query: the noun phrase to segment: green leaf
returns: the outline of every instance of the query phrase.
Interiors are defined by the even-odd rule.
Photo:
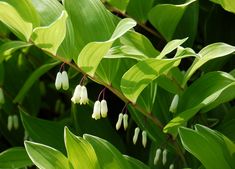
[[[173,40],[176,29],[184,15],[184,14],[188,7],[196,2],[196,0],[191,0],[183,4],[178,5],[168,4],[163,4],[157,5],[151,9],[149,13],[148,14],[148,18],[149,20],[153,25],[164,37],[167,41]]]
[[[128,70],[123,76],[121,82],[121,89],[123,93],[128,99],[134,103],[136,103],[136,101],[139,95],[147,85],[159,76],[165,73],[175,66],[178,66],[181,60],[179,59],[168,59],[162,60],[150,58],[139,62]]]
[[[84,169],[84,168],[89,169],[100,169],[99,163],[94,150],[91,144],[87,141],[80,137],[78,137],[71,133],[67,127],[66,126],[64,131],[65,137],[65,142],[67,153],[68,158],[71,163],[73,166],[73,168]]]
[[[25,142],[25,147],[28,154],[30,158],[36,166],[40,169],[70,169],[69,162],[67,158],[60,152],[57,150],[53,148],[42,144],[26,141]]]
[[[13,147],[15,148],[11,148],[0,153],[0,168],[3,169],[8,169],[21,168],[33,165],[33,164],[29,157],[24,148],[18,147]]]
[[[185,75],[185,78],[183,82],[183,86],[184,86],[196,70],[198,69],[207,62],[213,59],[225,56],[230,54],[234,52],[235,52],[235,46],[232,46],[225,43],[214,43],[209,45],[204,48],[198,53],[199,57],[197,57],[193,63],[187,71]]]
[[[131,166],[132,169],[149,169],[151,168],[147,166],[147,165],[140,161],[136,159],[129,156],[124,155],[124,158],[128,161]]]
[[[65,152],[65,149],[63,141],[63,133],[64,127],[60,123],[56,122],[49,121],[36,118],[28,115],[21,109],[20,108],[21,118],[22,122],[25,129],[28,133],[30,138],[31,138],[35,141],[46,145],[51,146],[63,152]]]
[[[203,76],[196,81],[188,88],[187,88],[180,99],[177,110],[178,114],[175,118],[174,118],[165,126],[163,131],[167,133],[170,133],[176,136],[178,127],[184,125],[191,118],[200,110],[203,108],[209,108],[206,106],[209,106],[214,105],[211,108],[215,107],[221,103],[226,102],[234,98],[235,98],[235,92],[233,92],[235,88],[235,79],[230,75],[226,73],[222,72],[212,72]]]
[[[111,47],[114,41],[119,38],[136,25],[136,22],[133,20],[129,18],[127,18],[122,20],[121,20],[117,26],[111,37],[108,41],[102,42],[92,42],[86,45],[83,49],[79,55],[77,63],[80,68],[88,74],[92,76],[94,76],[96,70],[98,66],[102,59]]]
[[[125,11],[129,2],[129,0],[120,0],[122,1],[118,0],[107,0],[108,4],[109,3],[116,8],[120,9],[122,12],[126,12]]]
[[[177,48],[187,40],[189,38],[185,38],[183,39],[179,39],[173,40],[167,43],[166,45],[161,52],[160,55],[159,55],[155,58],[161,59],[165,57],[166,55],[170,53]]]
[[[220,5],[226,10],[230,12],[235,13],[235,2],[232,0],[211,0],[211,1]]]
[[[15,51],[22,48],[27,47],[32,45],[29,43],[24,42],[20,41],[10,41],[8,42],[7,42],[1,45],[0,48],[0,63],[8,56],[14,52]]]
[[[12,6],[5,2],[0,2],[0,21],[1,21],[8,26],[11,31],[22,40],[24,41],[28,41],[32,33],[33,26],[31,22],[26,20],[23,18],[21,16],[16,9]]]
[[[66,12],[67,11],[63,11],[60,17],[54,22],[48,26],[40,27],[35,28],[33,31],[32,38],[33,41],[38,47],[43,49],[55,55],[56,55],[57,51],[59,47],[63,41],[65,37],[66,33],[66,20],[68,16]]]
[[[147,1],[139,0],[130,0],[130,1],[127,8],[127,14],[129,15],[138,21],[142,23],[146,22],[147,18],[147,15],[149,11],[152,7],[154,2],[154,0],[145,0]]]
[[[85,140],[86,140],[92,145],[97,155],[98,160],[102,169],[108,169],[112,168],[119,169],[130,169],[130,165],[129,164],[124,158],[122,155],[113,145],[106,141],[100,138],[86,134],[83,136]]]
[[[20,90],[17,95],[13,101],[15,103],[22,103],[23,100],[25,96],[30,89],[33,85],[41,76],[60,63],[59,61],[55,61],[53,62],[47,63],[36,69],[28,78],[25,82],[23,86]]]
[[[232,154],[229,154],[227,150],[225,150],[229,148],[224,143],[228,141],[228,139],[218,133],[203,126],[197,125],[196,124],[196,129],[195,131],[191,129],[183,128],[183,127],[179,129],[179,133],[181,138],[182,143],[185,149],[191,153],[197,158],[198,158],[205,167],[205,168],[210,169],[230,169],[234,168],[234,159],[232,162],[231,159]],[[229,151],[235,151],[234,147],[229,147],[233,149]]]

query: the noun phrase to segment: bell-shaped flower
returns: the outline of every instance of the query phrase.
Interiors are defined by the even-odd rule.
[[[81,99],[81,95],[82,91],[81,93],[82,88],[80,84],[78,85],[77,85],[74,91],[74,93],[71,99],[71,101],[75,104],[79,103]]]
[[[154,165],[157,165],[158,160],[159,161],[162,150],[159,148],[156,150],[156,153],[154,159]]]
[[[146,147],[147,143],[147,132],[144,130],[142,133],[142,144],[144,148]]]
[[[62,86],[63,90],[68,90],[69,88],[69,81],[68,76],[66,71],[63,71],[61,75],[62,82]]]
[[[167,149],[165,149],[163,150],[163,154],[162,161],[163,165],[165,165],[167,161]]]
[[[134,133],[133,140],[133,144],[137,144],[136,143],[138,139],[138,137],[140,130],[140,128],[138,127],[136,127]]]
[[[61,72],[58,72],[56,76],[55,85],[56,89],[59,90],[61,89],[62,85],[62,76]]]
[[[116,130],[119,130],[122,124],[123,116],[123,114],[121,112],[118,117],[118,120],[116,124]]]
[[[175,113],[177,109],[179,99],[179,95],[175,95],[171,103],[169,110],[170,112]]]
[[[87,104],[89,101],[88,97],[87,88],[85,86],[81,86],[81,96],[80,94],[81,98],[80,101],[80,105],[85,104]]]
[[[101,102],[101,115],[104,119],[105,118],[107,117],[108,109],[107,103],[106,100],[103,99]]]
[[[18,116],[17,115],[13,115],[12,120],[13,118],[13,125],[14,129],[16,129],[17,130],[19,126]]]
[[[128,114],[124,114],[123,119],[123,125],[125,131],[128,127]]]
[[[13,126],[13,116],[9,115],[8,118],[7,127],[10,132]]]
[[[92,118],[96,119],[94,120],[100,119],[100,118],[101,104],[99,100],[97,100],[94,105],[93,111]]]
[[[5,102],[4,94],[2,88],[0,88],[0,105],[4,104]]]

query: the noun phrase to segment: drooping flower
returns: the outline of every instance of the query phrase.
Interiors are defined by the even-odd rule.
[[[97,100],[94,105],[93,111],[92,118],[96,119],[94,120],[100,119],[100,118],[101,104],[99,100]]]
[[[75,104],[79,103],[81,99],[81,90],[82,88],[80,84],[78,85],[77,85],[74,91],[73,96],[72,95],[71,101]]]
[[[121,112],[118,117],[118,120],[116,124],[116,130],[119,130],[122,124],[123,116],[123,114]]]
[[[2,88],[0,88],[0,105],[5,103],[4,93],[3,92]]]
[[[156,153],[154,159],[154,165],[157,165],[158,160],[159,161],[162,150],[159,148],[156,150]]]
[[[56,76],[55,85],[56,89],[59,90],[61,89],[62,85],[62,76],[61,72],[58,72]]]
[[[133,140],[133,144],[137,144],[136,143],[138,139],[138,137],[140,130],[140,128],[138,127],[136,127],[134,133]]]
[[[87,88],[85,86],[81,86],[81,96],[80,94],[81,98],[80,101],[80,105],[84,104],[84,105],[88,103],[89,101],[88,97]]]
[[[162,161],[163,165],[165,165],[167,161],[167,149],[165,149],[163,150],[163,154]]]
[[[101,115],[104,119],[105,118],[107,117],[108,109],[107,103],[106,100],[103,99],[101,102]]]
[[[15,130],[17,130],[19,126],[18,117],[17,115],[13,115],[12,119],[13,121],[13,126]]]
[[[144,129],[144,131],[142,131],[142,144],[144,148],[146,147],[147,143],[147,133]]]
[[[9,115],[8,118],[7,127],[10,132],[13,126],[13,116]]]
[[[124,114],[123,119],[123,125],[125,131],[128,127],[128,114]]]
[[[63,71],[61,75],[62,82],[62,86],[63,90],[68,90],[69,88],[69,81],[68,76],[66,71]]]
[[[175,95],[171,103],[169,110],[170,112],[175,113],[177,109],[179,99],[179,95]]]

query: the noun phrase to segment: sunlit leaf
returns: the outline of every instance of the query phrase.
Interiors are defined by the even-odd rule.
[[[231,12],[235,13],[235,2],[232,0],[210,0],[213,2],[219,4],[226,10],[230,12]]]

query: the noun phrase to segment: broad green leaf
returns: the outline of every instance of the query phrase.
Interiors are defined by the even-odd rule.
[[[24,42],[20,41],[10,41],[8,42],[7,42],[1,45],[0,48],[0,63],[8,56],[15,51],[22,48],[27,47],[32,45],[29,43]]]
[[[21,17],[17,10],[12,6],[5,2],[0,1],[0,21],[1,21],[8,26],[11,31],[18,36],[21,40],[28,41],[32,33],[33,27],[32,23],[29,21],[28,21]]]
[[[234,168],[229,164],[234,163],[234,161],[230,161],[227,157],[233,155],[228,153],[225,149],[227,149],[225,144],[221,142],[222,138],[216,132],[209,129],[208,128],[197,125],[195,131],[191,129],[184,128],[180,128],[179,131],[182,143],[185,149],[191,153],[197,158],[198,158],[205,167],[205,168],[210,169],[230,169]]]
[[[60,63],[59,61],[55,61],[53,62],[47,63],[36,69],[28,78],[25,82],[23,86],[20,90],[17,95],[13,101],[15,103],[22,103],[23,100],[25,96],[30,89],[33,85],[35,82],[36,81],[44,74],[54,67]]]
[[[210,0],[213,2],[219,4],[226,10],[230,12],[235,13],[235,1],[231,0]]]
[[[98,160],[102,169],[108,169],[112,168],[119,169],[130,169],[130,165],[129,164],[122,155],[113,145],[106,141],[100,138],[86,134],[83,136],[85,140],[86,140],[92,145],[97,155]]]
[[[142,23],[146,22],[147,18],[147,15],[149,11],[152,7],[154,2],[154,0],[145,0],[147,1],[139,0],[130,0],[128,5],[127,8],[127,14],[129,15],[138,21]]]
[[[23,125],[25,129],[28,133],[30,138],[31,138],[35,141],[46,145],[51,146],[63,152],[65,152],[65,149],[63,141],[63,125],[57,122],[54,122],[36,118],[26,114],[23,110],[20,109],[21,114],[21,118]]]
[[[199,57],[197,57],[193,63],[187,71],[185,75],[185,78],[183,82],[183,86],[184,86],[196,70],[198,69],[207,62],[213,59],[225,56],[231,54],[235,52],[235,46],[233,46],[223,43],[214,43],[209,45],[204,48],[198,53]]]
[[[179,39],[173,40],[167,43],[166,45],[161,52],[160,55],[159,55],[155,58],[161,59],[165,57],[166,55],[170,53],[177,48],[187,40],[189,38],[185,38],[183,39]]]
[[[68,160],[62,153],[55,149],[51,147],[41,144],[28,141],[25,141],[25,147],[28,154],[30,158],[36,166],[40,169],[70,169],[69,162]]]
[[[55,55],[56,55],[57,51],[59,47],[63,41],[65,37],[66,33],[66,20],[68,15],[67,15],[66,11],[63,11],[60,17],[54,22],[48,26],[40,27],[35,28],[33,31],[32,37],[31,37],[34,43],[35,44],[40,48],[41,48]]]
[[[165,73],[171,69],[172,68],[179,65],[180,61],[180,59],[168,59],[162,60],[150,58],[139,62],[128,70],[123,76],[121,82],[121,89],[123,93],[128,99],[134,103],[136,103],[136,101],[139,95],[148,84],[154,80],[159,76]]]
[[[21,168],[33,165],[33,164],[29,157],[24,148],[18,147],[13,147],[15,148],[11,148],[0,153],[0,168],[3,169],[10,169]]]
[[[65,137],[65,142],[67,153],[68,158],[71,163],[73,166],[73,168],[84,169],[82,168],[91,169],[100,169],[99,163],[94,150],[91,144],[87,141],[80,137],[78,137],[71,133],[67,127],[66,126],[64,131]]]
[[[140,161],[132,157],[124,155],[124,158],[128,161],[131,166],[132,169],[149,169],[151,168],[147,166],[147,165]]]
[[[92,76],[94,76],[96,70],[98,66],[102,59],[111,47],[114,41],[119,38],[136,25],[136,22],[133,20],[129,18],[127,18],[122,20],[121,20],[117,26],[111,37],[108,41],[102,42],[92,42],[86,45],[83,49],[79,55],[77,63],[80,68],[88,74]]]
[[[116,8],[120,9],[122,12],[126,12],[125,11],[129,2],[129,0],[120,0],[122,1],[118,0],[107,0],[108,4],[109,3]]]
[[[214,105],[211,108],[215,107],[221,103],[226,102],[234,98],[235,98],[235,91],[234,93],[235,85],[235,79],[230,75],[226,73],[222,72],[212,72],[203,76],[196,81],[188,88],[186,90],[183,94],[179,102],[177,111],[178,115],[174,118],[165,126],[163,131],[171,134],[176,135],[178,127],[184,125],[191,118],[200,110],[203,108],[208,108],[208,106]]]
[[[174,38],[174,35],[178,25],[183,17],[183,16],[185,12],[189,6],[196,2],[196,0],[191,0],[183,4],[178,5],[168,4],[159,4],[152,8],[148,14],[148,18],[149,20],[153,25],[164,37],[167,41],[169,41]]]

